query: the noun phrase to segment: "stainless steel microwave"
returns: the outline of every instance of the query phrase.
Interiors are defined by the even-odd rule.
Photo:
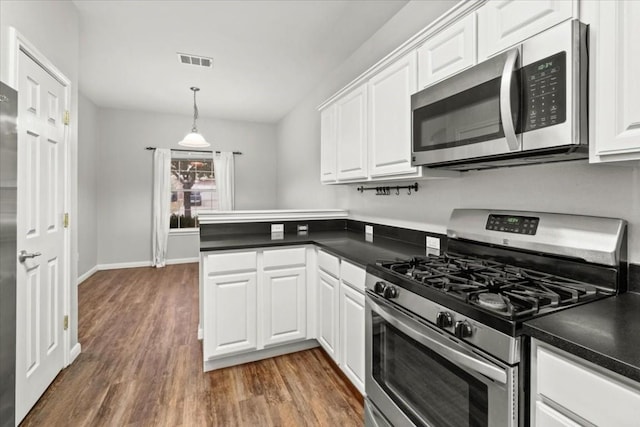
[[[571,19],[531,38],[519,45],[440,82],[426,88],[411,97],[412,115],[412,166],[421,165],[459,170],[468,170],[588,158],[587,96],[588,78],[587,25]]]

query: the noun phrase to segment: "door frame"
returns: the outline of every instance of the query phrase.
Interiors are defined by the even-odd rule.
[[[64,75],[54,64],[20,33],[13,27],[8,27],[8,53],[7,57],[8,69],[8,84],[17,90],[19,86],[19,56],[21,51],[33,60],[55,79],[64,86],[64,111],[70,111],[71,105],[71,80]],[[65,259],[63,263],[63,314],[69,317],[70,322],[71,296],[70,280],[71,254],[70,248],[71,242],[71,220],[68,227],[64,228],[64,244],[63,253]],[[64,212],[70,213],[71,203],[71,153],[70,126],[65,124],[64,139],[65,146],[64,155],[64,198],[63,202]],[[70,324],[65,331],[63,328],[63,368],[68,366],[71,362],[70,335]],[[17,124],[18,132],[20,128],[20,115],[18,112]]]

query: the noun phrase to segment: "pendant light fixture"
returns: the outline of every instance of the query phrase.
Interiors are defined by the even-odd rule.
[[[194,116],[192,129],[191,133],[187,134],[178,144],[182,146],[193,148],[198,148],[209,147],[210,145],[198,131],[196,125],[196,121],[198,117],[198,110],[196,102],[196,94],[200,89],[197,87],[192,87],[189,89],[193,91],[194,101]]]

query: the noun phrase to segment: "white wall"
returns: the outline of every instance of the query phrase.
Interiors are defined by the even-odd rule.
[[[70,278],[77,277],[78,232],[76,224],[77,200],[77,168],[78,92],[79,46],[79,21],[76,7],[69,1],[17,1],[1,0],[0,5],[0,45],[2,53],[0,60],[0,80],[7,81],[10,61],[7,57],[8,29],[11,25],[33,45],[71,81],[71,122],[69,128],[69,137],[71,156],[71,197],[72,203],[69,210],[71,222],[71,243]],[[71,286],[70,329],[70,347],[77,345],[77,290],[75,286]],[[74,278],[71,285],[76,283]]]
[[[82,278],[91,272],[98,265],[97,250],[97,182],[98,176],[96,172],[98,164],[98,110],[95,104],[81,93],[79,94],[78,117],[78,233],[78,276]]]
[[[99,117],[98,182],[97,188],[98,198],[98,262],[100,266],[122,263],[148,263],[151,259],[152,160],[152,152],[145,150],[146,146],[169,148],[179,148],[177,143],[191,127],[193,117],[187,116],[99,108]],[[244,154],[235,157],[236,209],[268,209],[276,207],[276,125],[268,124],[200,118],[198,122],[198,129],[212,144],[212,149],[224,151],[240,151]],[[196,258],[198,253],[198,234],[186,235],[171,235],[169,239],[168,260],[175,259]]]
[[[371,193],[360,194],[354,185],[322,186],[319,181],[320,159],[320,130],[317,106],[427,24],[452,4],[412,1],[390,20],[380,30],[293,109],[278,125],[278,208],[338,207],[347,209],[357,218],[444,233],[451,210],[458,207],[497,208],[547,211],[618,217],[629,220],[630,250],[630,261],[640,264],[640,166],[587,165],[586,161],[500,169],[465,173],[460,178],[440,180],[422,181],[420,190],[414,195],[376,197]]]

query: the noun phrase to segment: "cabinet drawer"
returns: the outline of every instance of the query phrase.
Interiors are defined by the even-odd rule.
[[[250,252],[243,252],[225,253],[208,255],[206,261],[207,274],[216,274],[237,271],[241,271],[256,270],[256,266],[257,252],[252,251]]]
[[[264,250],[264,269],[277,267],[296,266],[302,266],[306,265],[306,249],[303,247],[298,247],[292,248],[270,250]]]
[[[536,404],[535,412],[536,414],[535,425],[542,427],[580,427],[580,425],[542,402],[538,401]]]
[[[318,264],[319,268],[330,274],[335,277],[339,277],[339,259],[335,256],[334,256],[322,251],[318,251]]]
[[[365,270],[350,263],[343,260],[341,264],[340,271],[340,278],[344,283],[361,292],[365,293],[365,280],[366,274]]]
[[[595,370],[542,347],[537,347],[537,393],[544,396],[579,416],[589,422],[603,427],[608,426],[614,426],[619,427],[637,425],[638,411],[640,407],[640,391],[620,382],[613,378]]]

